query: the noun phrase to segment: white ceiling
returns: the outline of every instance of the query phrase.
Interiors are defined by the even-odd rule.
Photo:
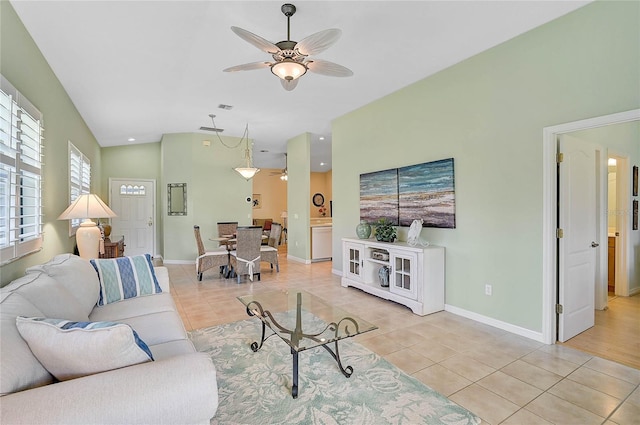
[[[340,28],[343,36],[337,43],[315,57],[344,65],[354,72],[353,77],[337,78],[308,73],[302,77],[295,91],[287,92],[268,69],[223,74],[222,69],[239,64],[271,59],[268,55],[232,33],[230,26],[238,26],[275,43],[286,39],[286,18],[279,10],[284,1],[49,1],[11,0],[13,6],[99,143],[103,147],[159,141],[164,133],[198,132],[199,126],[212,126],[209,114],[215,114],[216,126],[225,129],[224,135],[241,137],[248,123],[250,137],[254,139],[254,164],[264,168],[283,168],[287,140],[304,132],[312,133],[312,171],[330,170],[331,120],[538,26],[585,5],[588,1],[294,1],[298,11],[291,19],[291,39],[296,41],[323,29]],[[219,104],[233,105],[233,110],[218,109]],[[215,143],[215,136],[208,132],[206,138]]]

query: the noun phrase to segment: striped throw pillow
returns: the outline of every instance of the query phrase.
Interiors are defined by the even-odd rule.
[[[154,360],[151,351],[129,324],[110,322],[74,322],[66,320],[36,317],[30,318],[17,316],[16,323],[18,330],[37,359],[51,374],[61,381],[72,379]]]
[[[100,281],[100,292],[97,305],[101,306],[131,298],[159,293],[162,292],[156,277],[150,255],[146,254],[136,256],[115,258],[111,259],[95,259],[89,260],[96,270]]]

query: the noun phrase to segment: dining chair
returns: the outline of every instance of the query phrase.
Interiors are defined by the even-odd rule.
[[[231,235],[235,235],[238,226],[238,222],[217,222],[218,237],[221,238],[225,236]],[[225,246],[226,248],[227,243],[220,243],[220,246]],[[234,249],[234,246],[229,246],[230,249]]]
[[[236,230],[236,249],[230,253],[231,264],[234,267],[238,282],[240,284],[241,276],[247,275],[252,282],[255,274],[260,281],[260,270],[261,252],[260,248],[262,237],[262,226],[239,226]]]
[[[281,234],[282,228],[281,224],[275,222],[271,224],[271,229],[267,245],[261,245],[261,261],[268,262],[271,264],[271,269],[273,269],[275,263],[276,268],[276,272],[279,272],[278,251],[278,247]]]
[[[202,281],[202,275],[204,271],[213,268],[218,267],[221,274],[224,267],[229,266],[229,254],[227,250],[206,251],[201,237],[200,228],[198,225],[194,225],[194,233],[198,250],[198,256],[196,260],[196,272],[198,281]]]
[[[271,230],[273,221],[271,220],[273,219],[265,219],[263,226],[263,235],[269,237]],[[268,239],[263,239],[262,244],[263,245],[268,245],[267,240]]]

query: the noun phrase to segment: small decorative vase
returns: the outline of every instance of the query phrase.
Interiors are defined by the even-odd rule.
[[[361,220],[359,224],[357,225],[356,229],[356,233],[359,239],[368,239],[371,235],[372,230],[371,225],[364,220]]]
[[[105,238],[109,238],[111,233],[112,228],[110,224],[104,224],[102,225],[104,232],[104,234]]]
[[[378,274],[380,282],[381,287],[389,287],[389,275],[390,271],[388,266],[384,266],[379,269]]]

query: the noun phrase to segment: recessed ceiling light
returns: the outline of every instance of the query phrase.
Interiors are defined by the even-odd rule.
[[[321,161],[320,166],[322,166],[326,165],[323,161],[322,163]]]
[[[134,138],[128,138],[128,142],[133,142],[137,139]]]
[[[322,141],[326,139],[322,136],[320,136],[319,139],[321,141]]]

